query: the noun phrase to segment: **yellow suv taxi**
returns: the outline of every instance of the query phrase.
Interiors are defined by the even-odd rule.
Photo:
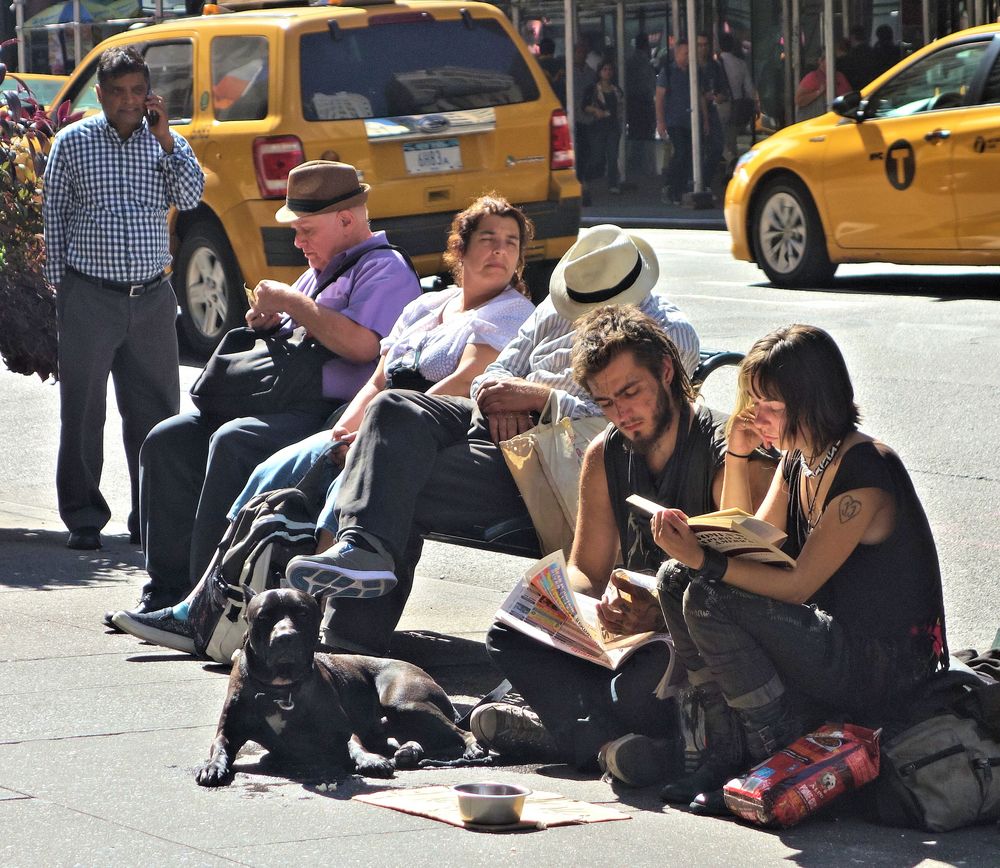
[[[726,193],[725,215],[735,258],[757,262],[773,283],[783,286],[816,286],[830,281],[839,263],[876,261],[907,264],[1000,265],[1000,126],[1000,25],[988,25],[955,33],[929,45],[900,62],[860,91],[839,97],[827,114],[783,129],[742,155]]]
[[[536,238],[529,250],[529,282],[538,296],[545,293],[551,267],[576,239],[582,194],[573,169],[573,153],[566,117],[538,65],[502,13],[489,4],[443,0],[382,1],[340,6],[270,8],[184,18],[111,36],[86,57],[59,96],[77,110],[100,110],[94,91],[98,54],[111,45],[133,44],[141,50],[150,69],[152,89],[165,98],[172,127],[189,141],[206,173],[206,188],[201,206],[174,216],[175,286],[181,308],[181,331],[194,350],[209,351],[225,331],[241,322],[246,305],[243,287],[266,276],[291,282],[306,266],[293,242],[293,230],[274,221],[290,169],[308,159],[335,159],[353,164],[372,189],[368,202],[373,228],[386,230],[391,241],[407,250],[422,276],[440,273],[448,226],[454,213],[486,190],[496,190],[521,206],[535,222]]]

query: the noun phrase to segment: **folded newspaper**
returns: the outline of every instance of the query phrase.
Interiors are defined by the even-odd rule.
[[[496,615],[498,621],[549,646],[613,670],[617,669],[637,649],[652,642],[670,642],[668,635],[659,631],[629,635],[612,633],[601,624],[597,614],[598,599],[574,591],[570,588],[565,559],[561,550],[536,562],[526,570],[521,579],[501,605]],[[653,578],[617,569],[617,574],[629,579],[638,587],[653,591]],[[628,591],[620,592],[610,581],[606,595],[620,594],[627,597]],[[674,658],[671,654],[671,669]]]

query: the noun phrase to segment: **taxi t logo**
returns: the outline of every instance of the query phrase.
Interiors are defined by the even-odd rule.
[[[897,190],[905,190],[912,184],[915,174],[915,158],[912,145],[908,141],[900,139],[892,143],[886,152],[885,171],[890,184]]]

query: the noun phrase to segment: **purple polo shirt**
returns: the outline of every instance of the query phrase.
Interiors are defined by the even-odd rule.
[[[400,255],[393,250],[377,250],[365,256],[319,294],[317,304],[337,312],[374,332],[380,340],[388,335],[403,308],[422,293],[417,277]],[[349,401],[373,374],[378,360],[377,356],[370,362],[361,364],[336,356],[323,365],[323,395],[329,400]],[[379,231],[365,241],[335,256],[322,273],[310,268],[297,279],[291,288],[310,295],[319,281],[336,271],[345,260],[358,252],[387,243],[385,232]]]

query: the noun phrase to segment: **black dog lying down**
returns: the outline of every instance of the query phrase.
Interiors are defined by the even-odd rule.
[[[488,755],[471,734],[456,727],[454,707],[441,687],[422,669],[406,662],[366,656],[314,653],[321,619],[319,606],[311,596],[289,588],[258,593],[249,600],[246,612],[248,627],[241,653],[232,670],[228,691],[209,759],[196,770],[196,781],[203,786],[221,786],[231,779],[235,757],[248,740],[257,742],[279,759],[376,777],[392,777],[395,768],[414,767],[426,752],[472,760]]]

